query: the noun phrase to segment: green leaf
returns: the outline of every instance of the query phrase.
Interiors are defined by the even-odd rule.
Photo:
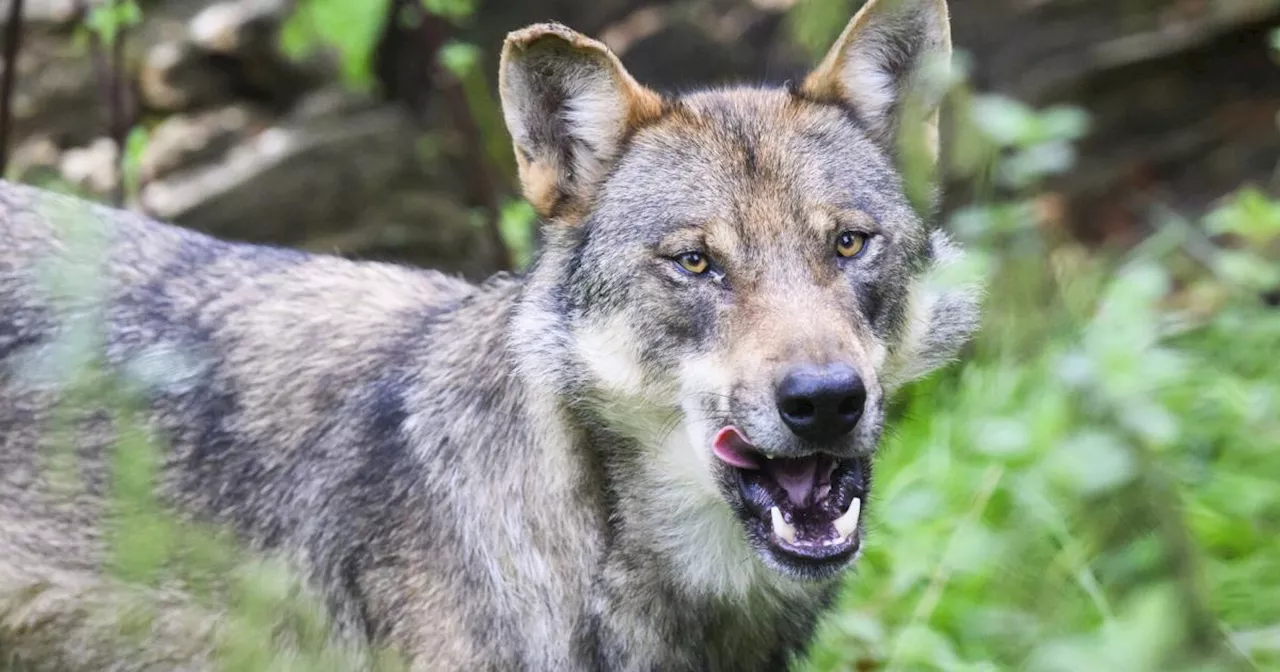
[[[1256,188],[1250,187],[1240,191],[1208,215],[1206,219],[1206,228],[1213,233],[1239,235],[1252,245],[1262,247],[1275,240],[1280,240],[1280,200],[1273,200]]]
[[[1048,458],[1047,467],[1056,481],[1085,496],[1097,494],[1111,490],[1125,484],[1133,478],[1137,468],[1129,448],[1112,434],[1096,430],[1089,430],[1080,433],[1059,445]]]
[[[976,98],[972,103],[970,114],[978,129],[1001,146],[1013,146],[1025,139],[1031,138],[1035,132],[1036,119],[1034,113],[1027,105],[1011,98],[999,95],[984,95]]]
[[[503,205],[500,218],[500,228],[504,241],[510,250],[517,268],[525,268],[530,262],[532,257],[537,216],[533,206],[523,199],[513,199]]]
[[[992,418],[975,424],[972,442],[975,452],[997,458],[1009,458],[1025,454],[1030,446],[1030,430],[1025,421],[1012,418]]]
[[[1069,106],[1054,106],[1043,110],[1039,116],[1039,129],[1045,140],[1064,141],[1078,140],[1088,133],[1090,126],[1090,116],[1081,108]]]
[[[144,126],[134,126],[126,137],[122,163],[123,178],[126,197],[137,199],[139,193],[140,183],[141,158],[150,139],[149,131]]]
[[[86,25],[94,32],[98,34],[105,44],[113,44],[122,31],[140,23],[142,19],[142,12],[134,0],[108,0],[92,7],[86,19]]]
[[[478,0],[422,0],[423,7],[432,14],[448,19],[457,24],[462,24],[474,17],[478,4]]]
[[[457,77],[461,79],[465,78],[475,71],[481,60],[480,50],[474,45],[458,42],[449,42],[442,47],[438,56],[443,66]]]
[[[371,59],[388,14],[388,0],[362,0],[356,3],[345,0],[301,0],[281,31],[279,41],[283,51],[295,58],[308,55],[318,48],[332,48],[339,56],[340,75],[347,85],[357,89],[367,89],[372,86],[373,80]]]

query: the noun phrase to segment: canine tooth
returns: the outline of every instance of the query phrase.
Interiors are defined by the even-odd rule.
[[[856,529],[858,524],[860,513],[861,504],[860,499],[856,498],[852,501],[847,511],[834,521],[834,526],[837,533],[842,540],[849,537]]]
[[[794,543],[796,536],[796,531],[790,524],[786,522],[779,508],[775,506],[771,508],[772,526],[776,535],[790,543]]]

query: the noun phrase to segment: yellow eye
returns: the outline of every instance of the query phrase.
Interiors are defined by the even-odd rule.
[[[866,234],[851,231],[847,231],[840,234],[837,240],[836,251],[841,257],[852,258],[859,256],[865,249],[868,238]]]
[[[695,275],[700,275],[706,272],[709,268],[709,262],[705,255],[698,252],[686,252],[677,257],[677,261],[683,270]]]

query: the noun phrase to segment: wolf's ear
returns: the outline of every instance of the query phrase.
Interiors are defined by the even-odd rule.
[[[922,377],[955,359],[980,326],[983,286],[972,267],[966,267],[962,249],[940,230],[934,230],[929,241],[930,268],[915,280],[909,295],[906,318],[898,343],[890,352],[881,376],[881,381],[887,392],[892,393],[907,383]]]
[[[804,80],[802,90],[807,96],[822,100],[838,101],[851,106],[866,125],[872,136],[885,147],[894,150],[900,133],[920,134],[910,140],[921,142],[930,162],[936,162],[938,149],[938,111],[941,98],[934,93],[912,88],[922,67],[936,62],[940,68],[949,65],[951,54],[949,17],[945,0],[869,0],[844,29],[837,41],[819,64]]]
[[[512,137],[524,193],[540,215],[549,218],[574,219],[587,209],[599,182],[617,156],[618,149],[628,132],[662,115],[662,97],[638,84],[605,45],[558,24],[537,24],[509,34],[505,42],[499,71],[499,87],[506,125]]]

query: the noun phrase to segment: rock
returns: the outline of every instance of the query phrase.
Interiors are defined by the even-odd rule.
[[[23,5],[23,22],[27,25],[34,23],[63,24],[73,19],[77,11],[78,0],[26,0]],[[0,0],[0,25],[7,23],[7,19],[13,0]],[[84,6],[88,7],[99,3],[102,0],[84,0]]]
[[[165,111],[180,111],[232,100],[233,84],[229,71],[192,44],[184,42],[164,42],[154,46],[147,52],[138,76],[138,89],[143,103],[151,109]]]
[[[180,170],[220,159],[233,145],[246,139],[259,128],[268,124],[264,114],[245,105],[232,105],[203,113],[179,114],[168,117],[154,128],[140,158],[140,180],[145,184]]]
[[[295,62],[284,55],[278,46],[278,32],[287,17],[291,4],[288,0],[238,0],[211,4],[193,16],[187,23],[186,39],[206,64],[216,64],[233,83],[238,93],[274,103],[278,109],[285,109],[307,92],[334,78],[333,64],[322,55]]]
[[[354,94],[338,86],[330,86],[312,92],[300,100],[286,116],[287,121],[294,124],[309,123],[338,119],[346,115],[366,112],[379,108],[379,103],[370,97]]]
[[[11,142],[20,143],[26,138],[42,136],[51,138],[58,145],[64,147],[86,144],[106,130],[106,107],[100,103],[91,65],[84,53],[54,31],[36,27],[26,27],[18,60],[12,112],[14,125]]]
[[[408,262],[475,279],[487,277],[497,270],[493,265],[494,253],[489,239],[477,225],[477,214],[461,206],[454,194],[424,190],[421,185],[405,184],[389,191],[373,202],[346,228],[331,235],[314,237],[305,243],[304,248],[321,253],[337,253],[356,258]]]
[[[471,214],[447,196],[419,197],[426,185],[411,140],[418,133],[403,111],[393,106],[382,106],[362,112],[309,118],[286,125],[275,126],[238,143],[215,164],[176,172],[143,187],[139,205],[150,215],[233,239],[308,247],[325,251],[412,261],[479,278],[492,272],[492,255],[482,231],[471,225]]]
[[[63,179],[74,185],[99,195],[107,195],[119,185],[119,153],[113,140],[101,136],[86,147],[70,149],[63,153],[60,162],[60,169]]]
[[[53,139],[47,136],[38,136],[27,140],[15,148],[9,162],[8,169],[16,180],[34,182],[42,181],[52,177],[60,177],[61,151]]]
[[[402,109],[393,105],[376,105],[364,97],[334,95],[314,95],[301,107],[304,114],[290,115],[269,128],[238,141],[215,163],[176,170],[143,186],[138,205],[149,215],[233,239],[308,247],[351,254],[409,260],[477,277],[491,273],[494,256],[482,229],[472,226],[473,215],[449,196],[418,197],[432,186],[417,154],[415,139],[420,132]]]
[[[236,2],[221,2],[210,5],[193,17],[188,24],[188,30],[192,43],[209,52],[232,55],[274,51],[276,34],[289,8],[283,0],[243,0]]]

